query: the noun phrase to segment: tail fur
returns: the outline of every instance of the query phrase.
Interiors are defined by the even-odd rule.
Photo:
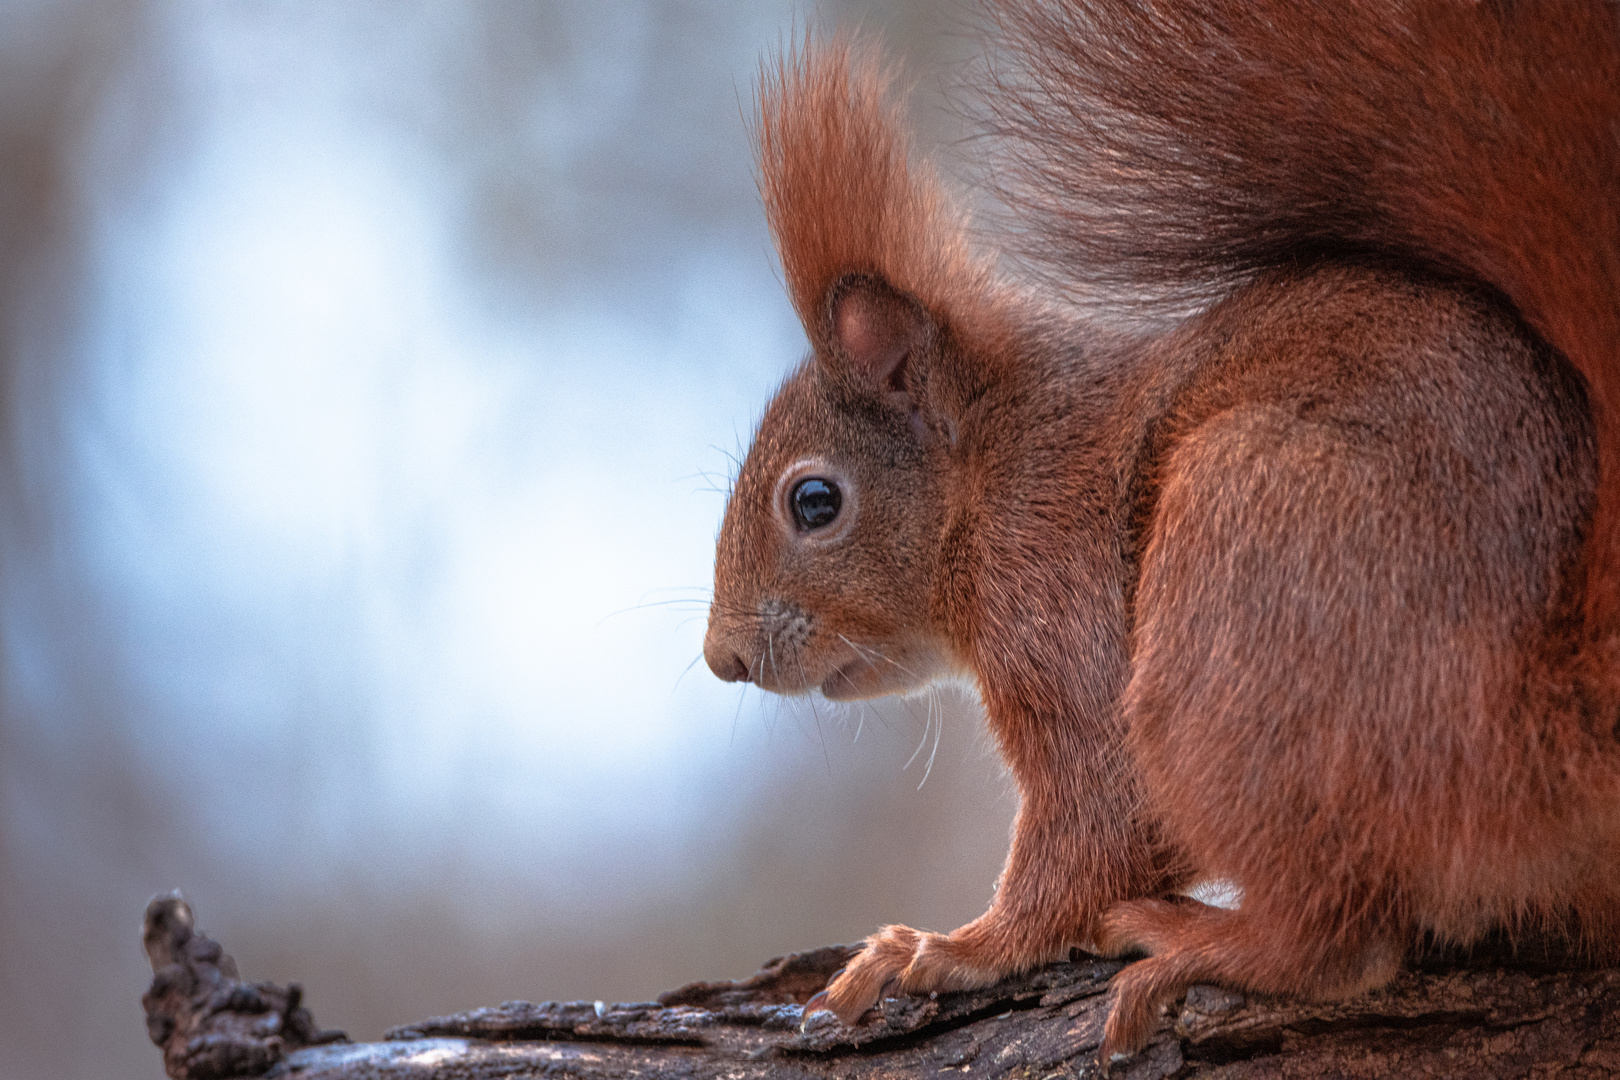
[[[1620,630],[1620,4],[1580,0],[1538,2],[1418,0],[1409,3],[1180,0],[990,0],[1006,46],[990,64],[989,109],[1002,142],[1000,188],[1015,217],[1014,241],[1027,264],[1082,302],[1124,304],[1150,316],[1182,312],[1208,303],[1259,271],[1346,252],[1401,259],[1479,280],[1495,288],[1584,375],[1597,425],[1600,479],[1586,557],[1585,620],[1589,635],[1608,638]]]

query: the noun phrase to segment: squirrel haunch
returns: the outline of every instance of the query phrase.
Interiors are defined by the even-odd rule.
[[[1333,997],[1380,984],[1425,934],[1464,943],[1497,926],[1562,930],[1595,957],[1620,961],[1620,139],[1620,10],[1610,5],[1141,4],[1010,0],[988,5],[1002,32],[986,94],[1004,199],[1020,220],[1007,243],[1031,273],[1013,282],[972,251],[940,181],[911,154],[877,63],[843,39],[808,45],[764,73],[758,139],[765,206],[812,353],[770,403],[736,481],[719,540],[706,658],[721,678],[842,699],[907,691],[948,674],[973,678],[1022,798],[1010,853],[991,909],[950,935],[886,926],[814,1002],[853,1024],[888,986],[910,994],[985,984],[1081,947],[1151,954],[1119,975],[1102,1056],[1140,1046],[1165,1003],[1194,982]],[[1168,897],[1211,878],[1242,889],[1235,911]]]

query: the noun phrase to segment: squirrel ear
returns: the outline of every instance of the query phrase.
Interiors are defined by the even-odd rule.
[[[907,358],[925,341],[929,327],[928,315],[917,301],[899,292],[882,279],[866,275],[851,275],[840,280],[829,292],[830,343],[834,352],[860,379],[892,392],[904,390],[902,378]]]

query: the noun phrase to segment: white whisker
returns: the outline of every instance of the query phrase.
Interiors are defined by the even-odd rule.
[[[828,775],[831,776],[830,756],[815,701],[815,697],[812,693],[808,698],[824,758],[824,762]],[[808,683],[807,676],[803,667],[801,652],[795,648],[795,659],[800,669],[801,683]]]
[[[747,684],[738,687],[738,693],[737,704],[734,716],[730,739],[727,746],[734,746],[740,715],[742,705],[747,696]]]
[[[934,745],[925,768],[924,775],[918,785],[918,791],[922,788],[929,776],[939,747],[943,729],[944,715],[943,705],[938,700],[938,695],[934,687],[929,687],[929,714],[934,717]]]
[[[698,655],[685,667],[677,678],[671,689],[671,697],[675,694],[678,689],[681,682],[690,671],[696,666],[699,661],[705,659],[701,651]]]
[[[925,725],[923,734],[918,746],[911,756],[902,767],[903,771],[909,769],[921,753],[922,749],[927,745],[933,721],[931,707],[925,714]]]

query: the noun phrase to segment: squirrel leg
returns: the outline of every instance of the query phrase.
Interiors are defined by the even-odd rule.
[[[1249,912],[1212,907],[1193,900],[1138,899],[1115,905],[1100,918],[1097,940],[1099,950],[1108,956],[1143,950],[1150,956],[1128,966],[1113,978],[1115,1002],[1104,1028],[1101,1061],[1139,1050],[1156,1026],[1163,1006],[1181,996],[1194,983],[1212,983],[1247,991],[1300,994],[1320,1000],[1352,996],[1384,984],[1398,971],[1400,952],[1386,935],[1376,933],[1308,935],[1293,941],[1279,939],[1279,922]]]
[[[1066,956],[1072,946],[1090,942],[1099,913],[1122,898],[1155,893],[1173,886],[1165,874],[1154,868],[1150,845],[1141,837],[1115,835],[1111,844],[1086,827],[1089,813],[1100,815],[1096,807],[1051,804],[1028,797],[1019,812],[1011,850],[992,907],[977,919],[947,935],[890,925],[867,939],[864,950],[804,1007],[806,1018],[821,1008],[834,1012],[844,1023],[854,1025],[886,993],[922,994],[989,986],[1005,977]]]

